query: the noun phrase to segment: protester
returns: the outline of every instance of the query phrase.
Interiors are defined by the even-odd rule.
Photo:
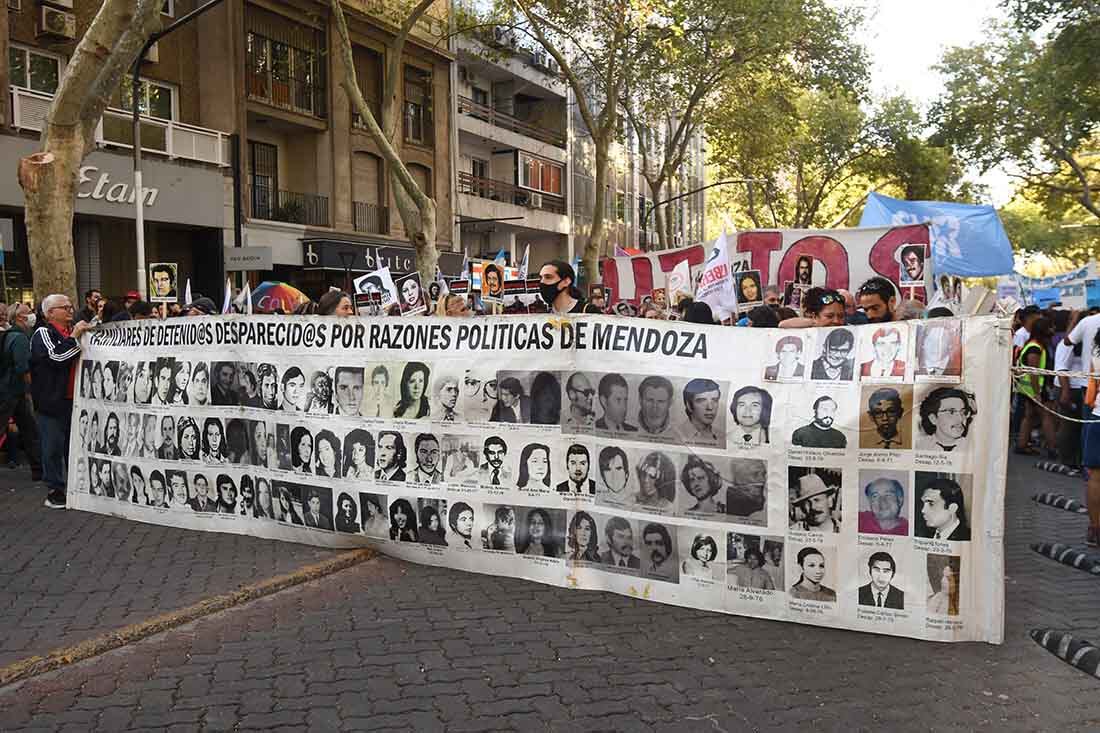
[[[1052,456],[1056,442],[1053,418],[1051,412],[1053,400],[1049,396],[1049,377],[1045,375],[1023,374],[1016,379],[1016,389],[1024,397],[1024,412],[1017,438],[1015,453],[1035,456],[1041,453],[1029,447],[1032,427],[1041,426],[1044,445]],[[1048,351],[1052,332],[1052,321],[1042,317],[1032,321],[1029,338],[1020,351],[1016,362],[1017,366],[1024,366],[1047,370],[1051,362]]]
[[[882,323],[896,320],[895,311],[897,303],[896,290],[890,280],[880,276],[870,278],[861,285],[857,292],[858,303],[870,323]]]
[[[42,467],[38,431],[28,395],[30,384],[30,329],[33,324],[33,315],[27,305],[16,302],[3,314],[11,325],[0,337],[0,425],[6,433],[9,420],[14,419],[19,431],[19,442],[29,461],[33,481],[42,480]],[[9,443],[8,457],[10,466],[15,456],[13,445]]]
[[[333,315],[341,317],[347,317],[356,315],[351,296],[345,292],[338,290],[330,290],[323,295],[318,302],[317,307],[317,315]]]
[[[1082,429],[1081,449],[1082,453],[1082,463],[1088,470],[1086,501],[1088,518],[1087,545],[1091,547],[1100,547],[1100,399],[1097,399],[1100,383],[1093,375],[1089,380],[1085,401],[1086,409],[1090,410]],[[1100,337],[1093,327],[1092,339],[1084,343],[1084,348],[1089,351],[1088,370],[1091,375],[1100,374]],[[1066,339],[1072,339],[1074,334],[1078,333],[1084,323],[1100,319],[1100,315],[1093,315],[1081,320]]]
[[[436,315],[450,317],[471,317],[474,315],[468,305],[466,297],[456,294],[447,294],[438,301],[436,308]]]
[[[909,299],[901,302],[897,308],[896,319],[900,321],[907,320],[918,320],[924,318],[925,309],[924,305],[917,300]]]
[[[1015,320],[1018,325],[1013,336],[1014,358],[1018,356],[1019,350],[1026,344],[1030,337],[1030,333],[1036,320],[1041,316],[1041,311],[1039,307],[1034,305],[1030,305],[1017,311],[1015,315]]]
[[[157,318],[154,306],[151,303],[143,301],[136,301],[130,306],[129,311],[131,319],[136,320],[142,320],[153,319]]]
[[[1061,375],[1058,379],[1059,395],[1059,410],[1062,416],[1069,419],[1059,420],[1057,438],[1057,448],[1060,462],[1075,469],[1081,466],[1081,425],[1078,421],[1084,414],[1084,397],[1088,382],[1086,378]],[[1083,344],[1072,344],[1064,339],[1057,342],[1055,350],[1054,369],[1059,372],[1084,372],[1090,361],[1084,353]],[[1077,312],[1068,326],[1070,333],[1080,320],[1095,313],[1097,309]]]
[[[778,308],[781,304],[781,293],[780,288],[776,285],[769,285],[764,288],[764,295],[763,297],[764,305],[774,308]]]
[[[43,299],[42,308],[46,322],[37,328],[31,340],[31,353],[32,395],[37,414],[43,473],[48,492],[46,506],[52,508],[64,508],[66,504],[66,481],[69,437],[75,378],[80,355],[80,336],[91,327],[88,321],[81,321],[73,325],[74,310],[68,295],[52,294]]]
[[[925,319],[944,318],[949,318],[954,317],[954,313],[949,308],[938,306],[928,310],[925,314]]]
[[[811,325],[815,327],[824,327],[841,326],[845,324],[845,306],[843,297],[839,291],[827,288],[813,287],[805,295],[803,299],[803,312],[811,321]]]
[[[712,310],[708,304],[704,302],[692,302],[688,307],[684,315],[683,320],[687,322],[707,324],[713,325],[715,322]]]
[[[103,298],[100,290],[93,288],[85,292],[84,297],[85,306],[76,314],[75,321],[92,323],[97,318],[100,308],[100,304]]]
[[[213,315],[217,313],[215,304],[212,299],[199,295],[192,303],[188,304],[184,307],[182,315],[189,316],[194,316]]]
[[[133,303],[141,300],[141,295],[139,291],[135,290],[128,290],[123,299],[123,306],[127,311]]]
[[[540,269],[539,277],[540,281],[540,294],[543,302],[547,304],[555,314],[582,313],[584,309],[584,300],[575,286],[576,278],[573,268],[566,262],[559,260],[553,260],[543,265]]]
[[[753,308],[747,315],[748,326],[758,328],[777,328],[779,324],[778,308],[766,304]]]

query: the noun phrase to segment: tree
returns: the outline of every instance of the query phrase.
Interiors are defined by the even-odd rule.
[[[19,161],[18,178],[25,197],[25,218],[35,297],[39,300],[52,292],[76,296],[76,277],[72,238],[72,225],[80,167],[86,155],[95,145],[95,129],[110,100],[150,36],[160,29],[162,0],[104,0],[67,65],[49,109],[41,136],[41,150]]]
[[[1096,72],[1095,57],[1086,62],[1081,50],[1084,46],[1100,52],[1100,43],[1071,16],[1061,16],[1053,37],[1036,39],[1028,28],[995,27],[990,41],[965,48],[952,48],[945,53],[939,68],[946,79],[945,92],[932,108],[931,117],[945,143],[954,144],[966,160],[985,170],[1004,165],[1018,179],[1030,198],[1043,202],[1048,214],[1056,219],[1070,207],[1079,206],[1100,220],[1100,152],[1095,148],[1100,127],[1100,77]],[[1021,2],[1019,8],[1073,4],[1048,1]],[[1087,27],[1100,33],[1097,11],[1092,11]]]
[[[1100,226],[1080,219],[1092,218],[1079,209],[1084,216],[1054,220],[1047,217],[1041,206],[1019,195],[998,211],[1006,232],[1016,251],[1025,257],[1032,257],[1038,255],[1060,259],[1067,263],[1063,270],[1082,265],[1090,260],[1100,257]]]
[[[348,26],[339,0],[330,0],[337,29],[338,46],[337,51],[344,73],[341,85],[387,164],[399,215],[416,253],[417,266],[423,283],[434,281],[438,262],[436,206],[434,199],[421,190],[396,149],[401,120],[401,109],[398,95],[402,87],[403,51],[410,34],[436,0],[419,0],[398,19],[398,31],[387,43],[386,64],[379,120],[365,99],[359,86]]]

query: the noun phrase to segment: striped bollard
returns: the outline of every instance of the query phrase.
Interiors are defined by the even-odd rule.
[[[1085,640],[1076,638],[1069,634],[1048,629],[1033,629],[1028,633],[1034,641],[1047,650],[1069,664],[1094,677],[1100,677],[1098,670],[1100,666],[1100,650]]]
[[[1062,494],[1051,492],[1044,492],[1033,496],[1032,500],[1038,503],[1080,514],[1087,514],[1087,508],[1078,501]]]

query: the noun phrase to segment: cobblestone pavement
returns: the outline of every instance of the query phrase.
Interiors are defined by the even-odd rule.
[[[45,489],[30,482],[29,471],[0,468],[0,616],[0,666],[34,655],[39,655],[201,600],[332,556],[334,552],[312,547],[225,534],[188,532],[79,511],[48,510],[44,507]]]
[[[156,729],[201,730],[302,729],[594,731],[898,730],[1094,731],[1100,728],[1100,684],[1036,646],[1025,634],[1033,626],[1053,626],[1100,642],[1100,580],[1032,553],[1026,546],[1036,540],[1083,542],[1085,518],[1030,502],[1033,492],[1057,489],[1081,499],[1083,483],[1037,471],[1014,461],[1010,475],[1007,531],[1006,644],[937,644],[689,610],[599,592],[567,590],[526,582],[420,566],[382,558],[216,615],[0,692],[0,729],[103,730]]]

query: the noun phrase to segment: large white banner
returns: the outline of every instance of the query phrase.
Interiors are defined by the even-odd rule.
[[[408,560],[751,616],[935,640],[1001,642],[1003,626],[1003,517],[1009,344],[1002,324],[990,317],[795,331],[715,327],[591,316],[577,318],[385,319],[225,316],[108,325],[86,336],[73,423],[70,506],[147,522],[338,547],[370,545]]]

